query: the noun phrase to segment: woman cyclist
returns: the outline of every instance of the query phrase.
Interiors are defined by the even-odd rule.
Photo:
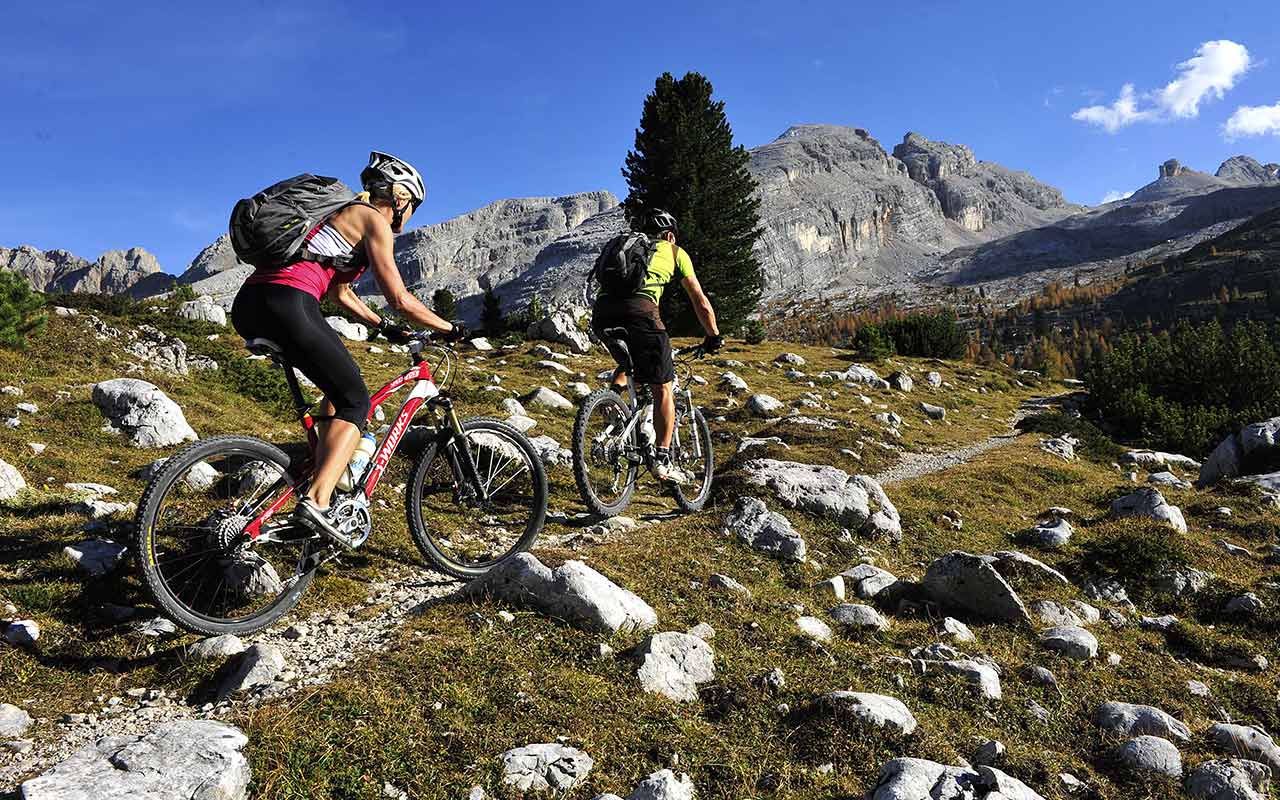
[[[395,343],[407,340],[411,329],[391,323],[360,301],[350,284],[369,267],[390,307],[405,318],[455,341],[465,335],[461,325],[441,319],[406,289],[393,256],[393,239],[425,198],[425,185],[417,169],[396,157],[375,151],[360,176],[363,189],[356,201],[335,213],[309,233],[307,251],[320,256],[355,256],[350,270],[338,270],[313,261],[302,261],[277,268],[255,270],[235,298],[231,316],[236,331],[246,339],[261,337],[277,343],[286,358],[324,393],[325,401],[317,431],[316,468],[306,494],[299,499],[292,518],[340,544],[346,540],[328,518],[331,496],[358,443],[370,410],[370,396],[359,369],[336,332],[326,323],[319,304],[326,296],[351,316],[366,323]]]

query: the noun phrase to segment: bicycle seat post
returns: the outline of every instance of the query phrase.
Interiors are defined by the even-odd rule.
[[[305,423],[310,407],[303,394],[294,369],[281,348],[273,341],[263,338],[254,338],[246,341],[245,345],[248,350],[256,355],[264,356],[271,360],[276,366],[283,370],[287,385],[299,419]]]

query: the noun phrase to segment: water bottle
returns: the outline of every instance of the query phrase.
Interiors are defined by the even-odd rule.
[[[354,489],[363,475],[376,450],[376,438],[370,433],[365,433],[361,438],[355,450],[348,466],[340,476],[337,486],[341,491],[348,492]]]

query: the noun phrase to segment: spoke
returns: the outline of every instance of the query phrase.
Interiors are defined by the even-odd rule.
[[[183,568],[171,576],[167,576],[162,573],[161,574],[167,584],[171,584],[175,582],[179,576],[185,575],[193,569],[201,566],[209,559],[202,559],[189,566]]]
[[[171,563],[184,561],[203,556],[212,553],[221,552],[222,548],[211,548],[205,550],[179,555],[163,560],[157,559],[157,566]]]
[[[525,472],[530,471],[528,466],[526,463],[521,469],[508,478],[498,487],[492,491],[486,490],[490,497],[498,494],[512,481],[524,474]]]

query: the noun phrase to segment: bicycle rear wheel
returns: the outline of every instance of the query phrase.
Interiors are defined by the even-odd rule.
[[[714,471],[714,454],[708,426],[700,410],[696,407],[689,408],[683,401],[677,401],[676,422],[671,450],[673,462],[692,477],[692,481],[684,484],[670,484],[670,491],[677,504],[683,511],[691,513],[702,510],[710,496]]]
[[[425,557],[439,570],[456,578],[469,579],[483,574],[500,562],[531,547],[545,522],[548,497],[547,477],[536,450],[525,435],[497,419],[473,418],[461,423],[475,464],[480,486],[469,476],[461,461],[463,454],[452,440],[433,441],[426,447],[413,468],[406,491],[406,510],[411,536]]]
[[[222,436],[195,442],[169,458],[144,493],[137,513],[135,550],[143,582],[159,609],[179,626],[202,635],[249,634],[274,623],[297,603],[314,576],[313,554],[322,546],[308,530],[282,525],[255,540],[245,532],[245,526],[293,485],[289,457],[275,446],[254,437]]]
[[[572,447],[574,477],[583,501],[591,512],[602,517],[612,517],[622,513],[629,505],[635,490],[638,464],[629,457],[629,450],[634,451],[635,431],[626,439],[620,436],[633,412],[612,389],[600,389],[583,400],[575,420]]]

